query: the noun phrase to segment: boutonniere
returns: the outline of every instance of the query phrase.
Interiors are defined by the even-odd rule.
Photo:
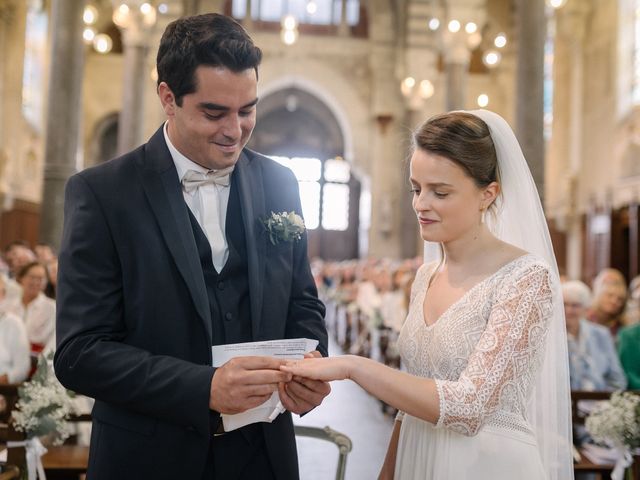
[[[278,213],[272,212],[270,217],[263,220],[263,224],[269,235],[270,240],[273,245],[276,245],[282,241],[289,242],[300,240],[305,229],[304,221],[301,216],[292,211],[290,212],[282,212]]]

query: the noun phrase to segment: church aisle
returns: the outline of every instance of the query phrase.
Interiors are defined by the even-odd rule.
[[[328,426],[348,436],[354,445],[347,460],[346,480],[370,480],[376,478],[385,456],[388,442],[393,426],[393,418],[382,413],[380,402],[368,394],[352,381],[332,382],[332,392],[317,409],[301,418],[294,415],[294,423],[299,425],[323,427]],[[309,438],[297,438],[301,480],[334,480],[339,451],[335,445],[325,441]],[[338,355],[342,353],[336,343],[330,338],[329,351],[331,355]]]

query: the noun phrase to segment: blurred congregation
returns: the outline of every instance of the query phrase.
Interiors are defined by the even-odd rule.
[[[297,178],[308,237],[309,260],[319,294],[327,309],[325,322],[339,352],[365,356],[402,369],[396,342],[409,308],[413,278],[423,262],[423,244],[411,202],[407,159],[410,153],[410,132],[425,119],[448,110],[486,108],[500,113],[514,127],[543,201],[562,280],[574,409],[579,401],[608,398],[608,392],[640,389],[640,0],[119,0],[0,0],[0,351],[0,385],[18,385],[32,376],[39,356],[54,350],[57,253],[62,235],[64,184],[73,173],[105,162],[144,143],[166,118],[156,95],[155,55],[163,29],[177,17],[206,12],[225,13],[241,22],[265,54],[260,69],[256,126],[247,147],[269,156],[291,169]],[[577,424],[573,442],[580,448],[591,439]],[[609,479],[610,469],[589,465],[583,471]],[[10,404],[0,402],[0,424],[7,421]],[[395,411],[381,403],[379,408],[391,419]],[[585,419],[574,411],[576,424]]]

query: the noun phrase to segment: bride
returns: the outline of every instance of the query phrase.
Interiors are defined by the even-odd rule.
[[[517,141],[509,125],[495,113],[483,110],[468,112],[453,112],[433,117],[416,130],[410,172],[414,207],[428,258],[435,252],[439,258],[420,267],[412,289],[410,309],[400,335],[399,345],[406,372],[395,370],[366,358],[349,355],[322,359],[304,359],[280,368],[298,376],[325,381],[351,379],[378,398],[400,410],[379,479],[565,480],[573,478],[571,443],[567,346],[557,268],[541,204],[532,178]]]

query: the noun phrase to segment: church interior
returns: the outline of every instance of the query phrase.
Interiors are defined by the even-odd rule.
[[[423,260],[424,245],[412,206],[408,169],[412,131],[426,119],[446,111],[485,108],[501,114],[513,128],[525,154],[544,207],[562,280],[585,282],[597,298],[602,276],[613,271],[623,292],[611,334],[640,321],[640,0],[0,0],[0,245],[7,288],[21,265],[36,259],[42,263],[55,300],[56,256],[62,234],[65,181],[80,170],[102,164],[146,142],[166,119],[156,92],[156,53],[165,26],[179,17],[210,12],[224,13],[240,22],[264,53],[259,73],[256,127],[247,146],[290,168],[298,180],[312,272],[325,305],[332,353],[353,353],[401,367],[396,341],[406,315],[411,282]],[[374,479],[383,461],[395,411],[342,381],[322,408],[294,421],[300,426],[330,427],[350,438],[342,478],[353,480]],[[335,444],[299,437],[301,479],[332,479],[340,465]],[[612,461],[587,458],[576,463],[576,478],[610,478]],[[78,478],[86,469],[86,464],[74,470],[77,458],[65,457],[69,468],[44,465],[50,478]],[[624,355],[620,353],[628,390],[640,390],[640,373],[627,373]],[[0,460],[3,448],[2,422],[8,421],[11,402],[0,403]],[[611,387],[572,399],[609,399]],[[13,387],[0,376],[0,393],[10,400]],[[640,461],[636,455],[633,476],[640,480]],[[636,370],[640,345],[633,345]],[[79,425],[76,437],[89,441]],[[89,407],[78,418],[86,423]]]

